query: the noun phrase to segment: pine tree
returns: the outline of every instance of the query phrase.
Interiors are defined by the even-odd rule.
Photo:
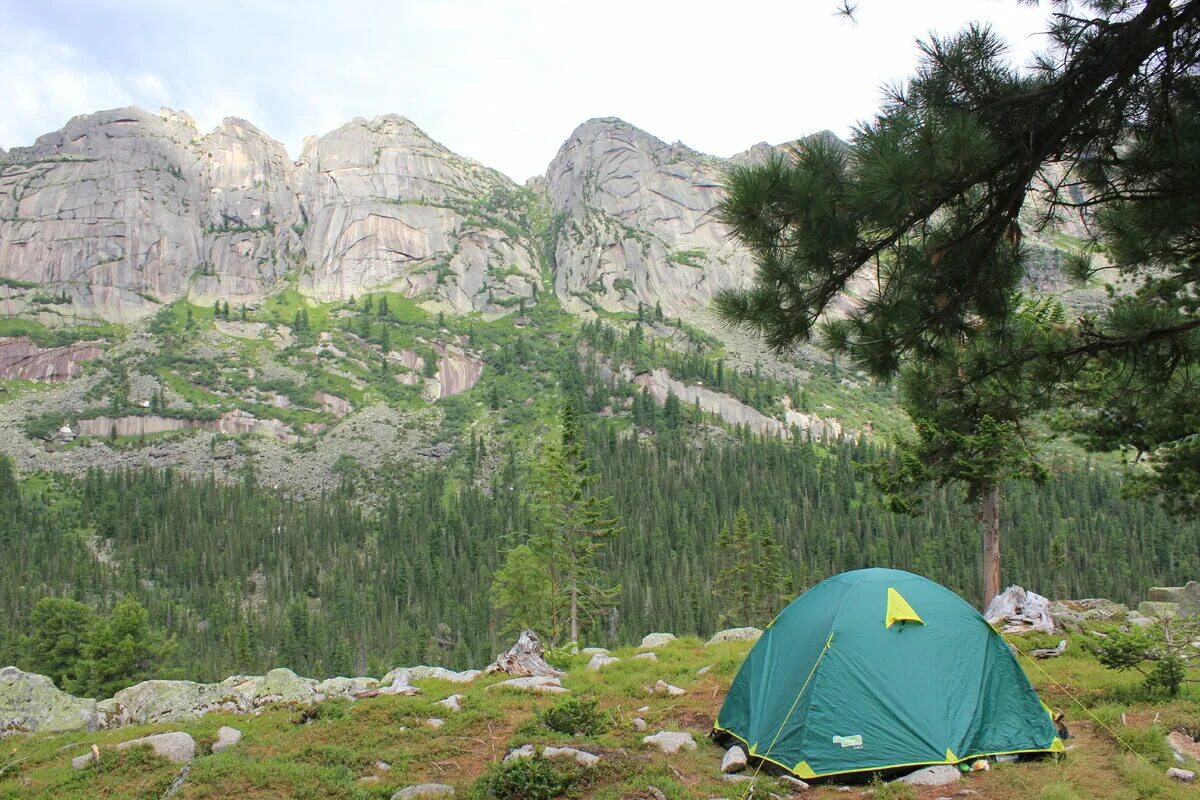
[[[108,616],[96,622],[89,635],[76,674],[69,682],[71,692],[91,697],[109,697],[121,689],[143,680],[161,676],[163,665],[176,648],[176,642],[167,636],[164,631],[152,628],[149,624],[147,610],[131,595],[127,594],[117,602]]]
[[[85,655],[85,650],[95,622],[95,616],[90,608],[78,601],[62,598],[45,597],[37,602],[30,615],[28,644],[27,645],[30,670],[50,677],[59,688],[64,688],[69,680],[73,679]]]
[[[1022,239],[1028,192],[1039,194],[1038,227],[1072,216],[1095,235],[1067,258],[1068,272],[1078,280],[1093,278],[1102,267],[1115,266],[1135,292],[1111,292],[1106,309],[1049,328],[1015,348],[991,350],[945,374],[955,384],[1015,380],[1025,405],[1030,376],[1042,390],[1074,404],[1077,413],[1064,427],[1096,451],[1123,448],[1152,456],[1150,469],[1133,473],[1143,493],[1160,497],[1177,512],[1200,507],[1200,394],[1194,390],[1200,352],[1195,286],[1200,279],[1200,105],[1193,78],[1200,59],[1200,6],[1191,2],[1082,0],[1079,12],[1055,13],[1047,25],[1048,48],[1032,69],[1019,70],[1006,61],[1004,43],[991,28],[975,26],[949,37],[922,43],[922,63],[915,77],[891,90],[877,118],[859,128],[848,145],[818,136],[765,163],[732,168],[722,214],[734,235],[751,249],[759,270],[755,287],[721,294],[716,304],[726,320],[755,327],[778,352],[825,332],[826,313],[854,279],[867,276],[876,289],[833,327],[854,366],[890,380],[912,362],[939,361],[984,331],[1003,331],[1020,303],[1020,289],[1037,267]]]

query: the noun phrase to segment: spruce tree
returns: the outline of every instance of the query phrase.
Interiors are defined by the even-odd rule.
[[[612,604],[621,587],[609,584],[595,564],[596,555],[608,540],[618,532],[617,518],[608,516],[612,498],[593,495],[589,488],[599,477],[589,472],[589,464],[583,453],[582,440],[576,411],[570,403],[565,403],[560,414],[561,433],[559,439],[546,445],[530,479],[533,489],[533,509],[537,532],[532,540],[535,550],[545,561],[553,592],[566,609],[569,642],[577,642],[583,625],[598,626],[601,612]]]

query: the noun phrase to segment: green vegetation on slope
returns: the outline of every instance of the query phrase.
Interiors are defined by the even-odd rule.
[[[673,800],[733,795],[718,772],[722,751],[705,737],[749,645],[741,642],[704,647],[697,639],[682,638],[657,651],[657,662],[632,659],[633,647],[613,652],[622,659],[599,672],[586,670],[584,656],[574,658],[562,683],[573,692],[567,699],[489,688],[505,676],[485,677],[466,685],[433,680],[419,681],[420,697],[383,696],[355,701],[332,700],[307,713],[284,705],[268,707],[260,715],[209,714],[196,722],[120,728],[112,731],[8,738],[0,758],[0,800],[79,800],[101,796],[119,800],[161,796],[180,769],[145,749],[113,750],[114,744],[153,733],[184,730],[198,742],[197,756],[177,797],[184,800],[281,797],[348,800],[380,800],[413,783],[435,782],[453,785],[460,796],[488,800],[563,796],[603,800],[648,797],[651,785]],[[993,764],[990,771],[966,774],[961,785],[977,800],[1009,800],[1013,798],[1127,800],[1185,800],[1196,790],[1172,781],[1162,773],[1174,763],[1163,736],[1175,728],[1193,729],[1200,710],[1200,694],[1191,686],[1175,699],[1141,692],[1124,675],[1103,669],[1085,649],[1083,636],[1072,635],[1065,656],[1037,665],[1021,657],[1036,688],[1051,707],[1065,712],[1072,746],[1063,757]],[[508,750],[528,744],[575,747],[602,756],[598,768],[584,769],[562,761],[500,763]],[[689,731],[699,747],[667,757],[640,740],[658,730]],[[221,725],[237,727],[245,736],[234,748],[212,756],[209,751]],[[101,765],[76,772],[69,759],[87,752],[92,743],[100,745]],[[647,694],[645,687],[661,679],[688,691],[680,697]],[[757,797],[788,793],[772,776],[760,775]],[[836,784],[815,786],[805,795],[824,800],[845,797]],[[463,694],[463,711],[448,714],[433,703],[451,694]],[[914,797],[905,787],[877,787],[876,797]],[[1023,651],[1044,644],[1043,637],[1011,639]],[[445,726],[435,729],[423,723],[429,716],[445,717]],[[644,718],[648,731],[635,730],[633,718]],[[1084,705],[1076,705],[1063,691],[1067,687]]]
[[[180,642],[177,667],[191,679],[213,679],[283,664],[307,675],[381,671],[397,663],[479,664],[501,650],[487,591],[502,554],[532,531],[523,451],[477,438],[445,467],[416,471],[404,467],[372,477],[369,506],[360,481],[347,480],[318,499],[302,500],[247,480],[231,487],[212,480],[188,480],[168,471],[92,473],[82,478],[40,474],[0,489],[0,636],[18,631],[37,599],[49,595],[73,597],[101,611],[130,591],[149,609],[151,624],[164,627]],[[973,518],[955,495],[937,492],[919,518],[887,513],[863,466],[881,453],[870,443],[831,445],[773,440],[672,426],[661,410],[648,422],[660,432],[650,437],[632,436],[624,422],[596,420],[585,428],[585,455],[600,477],[593,491],[614,498],[613,511],[625,529],[596,560],[602,576],[622,588],[613,613],[601,613],[584,638],[609,644],[609,627],[623,643],[653,628],[705,635],[715,629],[726,604],[717,577],[723,565],[716,542],[742,507],[756,530],[770,519],[796,589],[838,572],[864,566],[892,566],[924,573],[977,602],[980,557]],[[1153,506],[1121,500],[1119,479],[1109,470],[1067,465],[1045,487],[1011,486],[1004,512],[1008,537],[1004,578],[1036,590],[1060,585],[1065,595],[1139,599],[1149,585],[1176,584],[1200,573],[1200,541],[1195,524],[1170,520]],[[1061,564],[1049,557],[1055,539],[1065,550]],[[0,661],[14,660],[0,644]]]

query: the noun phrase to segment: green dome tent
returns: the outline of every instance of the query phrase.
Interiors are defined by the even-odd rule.
[[[1059,752],[1064,749],[1048,709],[1040,700],[1002,637],[965,600],[931,580],[903,571],[877,568],[848,572],[825,580],[793,601],[772,622],[750,652],[734,680],[713,729],[718,738],[734,737],[746,745],[750,756],[774,764],[803,779],[959,762],[990,755]]]

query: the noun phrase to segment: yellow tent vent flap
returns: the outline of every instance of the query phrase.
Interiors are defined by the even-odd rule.
[[[945,759],[947,764],[954,764],[960,761],[956,754],[949,748],[946,749]]]
[[[792,770],[794,774],[803,779],[812,779],[817,777],[816,773],[812,770],[807,761],[801,761]]]
[[[896,621],[909,621],[924,624],[921,618],[896,589],[889,587],[887,591],[887,603],[885,627],[890,628]]]

